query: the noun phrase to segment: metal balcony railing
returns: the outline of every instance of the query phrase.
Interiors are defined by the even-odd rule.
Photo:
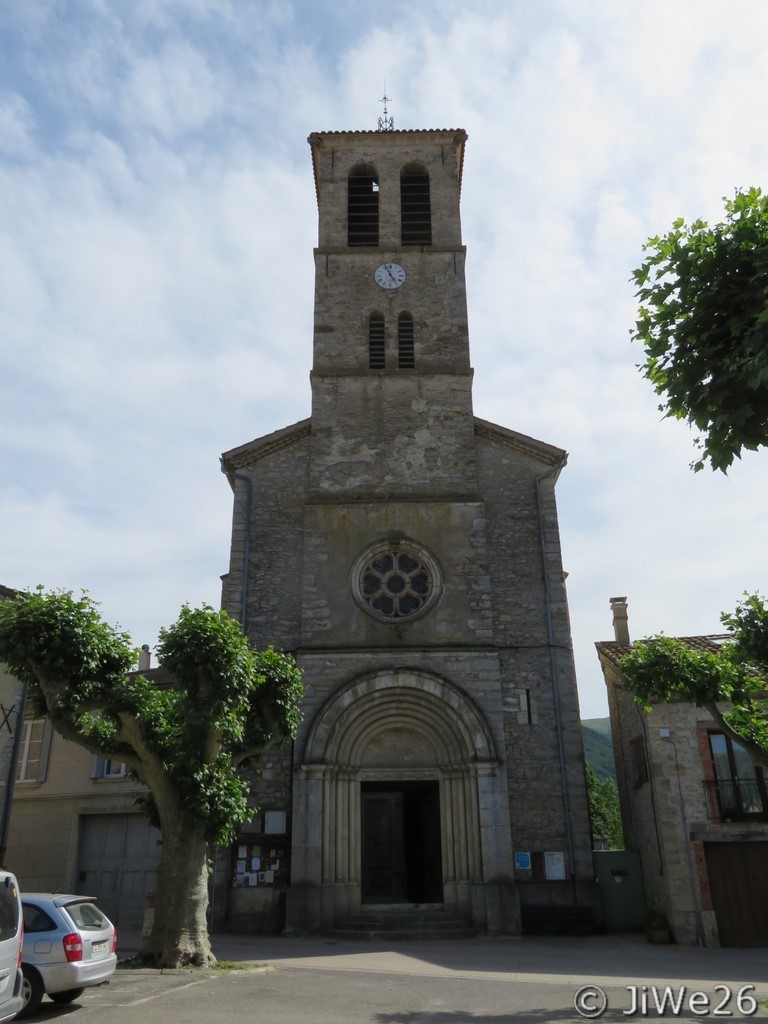
[[[735,778],[704,782],[710,819],[725,822],[741,822],[755,820],[768,820],[768,799],[766,795],[765,782],[761,779],[751,779],[743,780]]]

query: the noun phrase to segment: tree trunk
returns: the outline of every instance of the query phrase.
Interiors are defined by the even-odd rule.
[[[187,965],[211,966],[217,961],[211,951],[206,916],[208,901],[207,843],[199,822],[191,822],[176,813],[170,814],[161,815],[161,851],[157,874],[154,919],[150,934],[145,937],[140,955],[143,960],[158,967],[171,968]]]

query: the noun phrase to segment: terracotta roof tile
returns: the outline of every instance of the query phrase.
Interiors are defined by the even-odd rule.
[[[437,128],[435,129],[406,129],[382,130],[375,129],[318,131],[312,133],[313,135],[332,136],[363,135],[407,135],[422,134],[445,133],[449,134],[456,133],[463,133],[465,129],[453,128]]]
[[[723,642],[729,638],[729,634],[714,634],[710,635],[683,637],[675,638],[694,650],[716,652],[721,648]],[[613,641],[602,641],[595,644],[597,650],[600,657],[611,664],[618,666],[620,660],[631,650],[633,645],[621,645]]]

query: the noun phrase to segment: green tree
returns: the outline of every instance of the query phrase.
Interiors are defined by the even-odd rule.
[[[730,635],[717,652],[694,650],[675,638],[659,636],[634,644],[632,650],[620,660],[620,666],[626,687],[647,710],[655,703],[685,701],[706,709],[724,732],[746,749],[756,763],[768,768],[768,614],[764,597],[748,594],[733,613],[723,613],[720,618]]]
[[[643,248],[647,258],[633,275],[641,305],[632,337],[642,342],[646,355],[640,370],[663,400],[658,408],[668,416],[685,420],[703,434],[695,442],[702,454],[691,466],[698,472],[706,462],[725,473],[742,450],[755,450],[768,443],[768,198],[757,188],[737,192],[732,200],[724,199],[726,218],[713,226],[699,219],[688,227],[682,218],[675,221],[669,234],[650,238]]]
[[[616,782],[611,778],[600,779],[591,767],[587,763],[586,768],[587,789],[590,819],[593,836],[598,836],[605,840],[610,850],[624,849],[624,843],[619,798]]]
[[[300,719],[301,677],[292,657],[270,649],[254,653],[236,621],[206,605],[197,611],[184,606],[176,623],[160,632],[158,658],[161,670],[146,677],[129,673],[137,658],[128,636],[105,623],[90,597],[38,590],[5,602],[0,609],[0,658],[27,687],[35,713],[49,716],[58,733],[97,754],[123,761],[148,790],[140,806],[162,833],[153,929],[142,945],[142,959],[161,967],[213,964],[207,926],[209,844],[226,844],[254,811],[248,804],[248,784],[240,770],[269,747],[295,735]]]

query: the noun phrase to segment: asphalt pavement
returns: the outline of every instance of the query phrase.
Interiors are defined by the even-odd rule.
[[[45,1024],[64,1024],[62,1018],[75,1012],[77,1024],[203,1024],[248,1024],[448,1024],[570,1024],[601,1018],[603,1024],[620,1024],[629,1017],[673,1018],[694,1024],[703,1016],[768,1017],[768,958],[764,949],[710,949],[649,945],[642,936],[540,937],[381,942],[340,941],[331,937],[293,938],[215,934],[211,942],[217,957],[238,969],[209,971],[137,969],[127,958],[140,947],[140,934],[120,931],[117,950],[124,962],[108,986],[87,990],[73,1003],[60,1006],[45,999],[34,1019]]]
[[[351,971],[440,978],[495,979],[579,986],[587,981],[614,987],[663,984],[705,987],[720,983],[753,984],[759,999],[768,999],[768,957],[764,948],[703,948],[692,946],[652,945],[640,934],[618,934],[581,937],[516,937],[418,941],[359,941],[337,940],[332,937],[294,937],[216,934],[211,937],[213,951],[219,960],[319,971]],[[140,934],[128,932],[119,934],[119,955],[123,957],[140,948]]]

